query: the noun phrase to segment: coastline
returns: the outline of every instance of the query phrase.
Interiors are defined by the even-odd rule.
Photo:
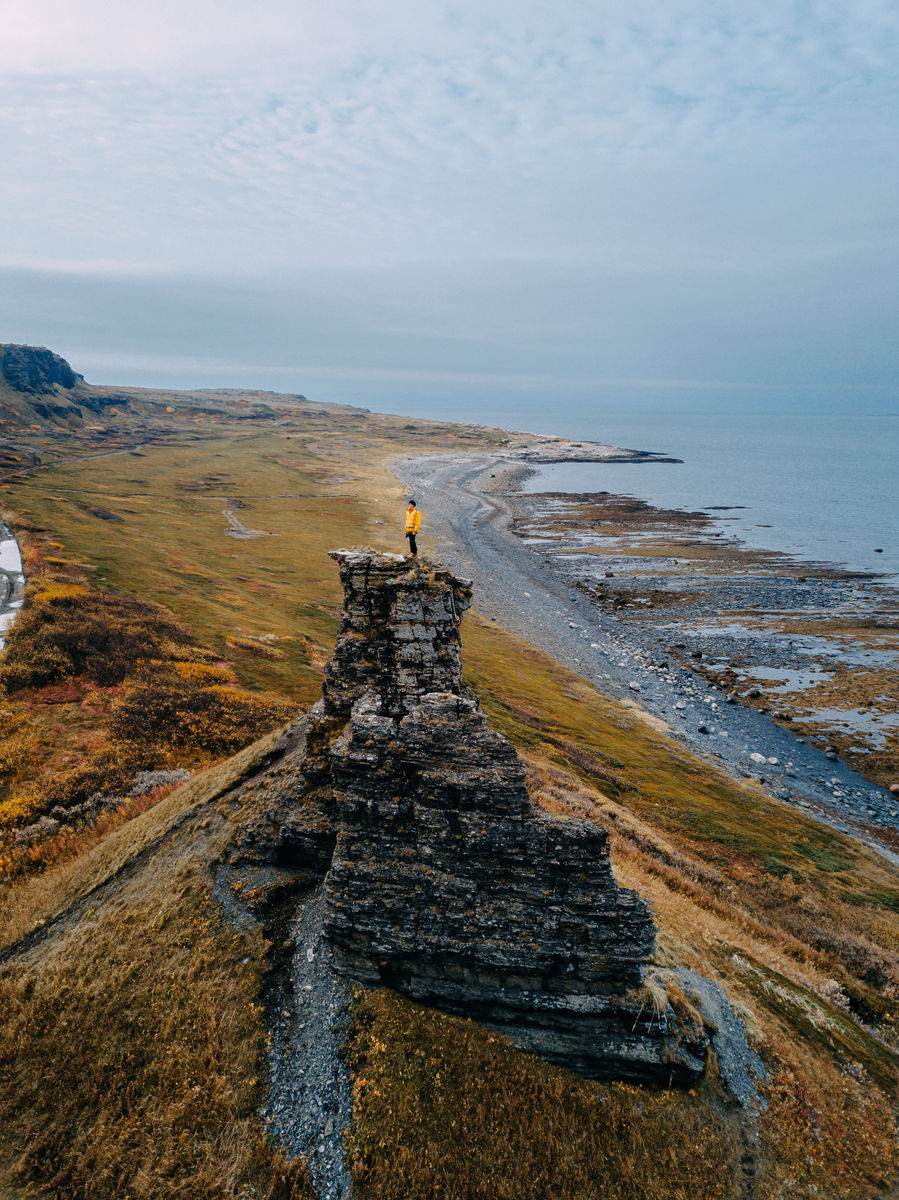
[[[889,465],[899,457],[899,421],[861,417],[856,421],[828,417],[804,419],[796,415],[732,414],[654,414],[652,419],[615,413],[598,416],[577,426],[577,435],[618,441],[618,445],[663,446],[666,453],[682,457],[683,463],[635,470],[641,464],[581,464],[539,465],[539,477],[525,483],[523,491],[608,492],[636,497],[662,509],[701,509],[721,520],[717,527],[727,534],[736,533],[748,548],[775,550],[801,558],[889,576],[899,586],[899,543],[895,537],[894,482]],[[570,423],[560,432],[571,433]]]
[[[615,613],[621,621],[655,635],[670,657],[724,690],[729,701],[752,707],[814,742],[829,756],[838,754],[872,783],[887,786],[899,777],[899,592],[882,576],[748,546],[719,525],[718,513],[656,508],[632,497],[601,493],[533,492],[509,496],[515,534],[549,558],[554,572],[588,596],[599,609]]]
[[[827,754],[756,706],[729,701],[719,679],[695,666],[703,660],[673,656],[655,624],[601,603],[558,566],[556,558],[571,559],[571,554],[554,555],[522,538],[522,512],[536,501],[517,490],[532,469],[504,454],[481,455],[449,454],[394,460],[392,468],[399,479],[419,495],[425,514],[426,542],[453,571],[474,578],[479,611],[577,670],[608,696],[636,706],[692,751],[712,758],[736,777],[755,779],[773,795],[877,846],[893,859],[899,846],[899,800],[840,760],[832,750]]]

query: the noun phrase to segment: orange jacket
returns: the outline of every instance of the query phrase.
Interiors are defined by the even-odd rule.
[[[405,524],[405,533],[417,533],[420,526],[421,514],[417,509],[407,510]]]

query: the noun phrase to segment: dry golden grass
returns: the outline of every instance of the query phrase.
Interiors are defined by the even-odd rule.
[[[740,1195],[741,1121],[726,1111],[714,1086],[689,1094],[633,1085],[594,1083],[517,1050],[501,1036],[471,1022],[419,1007],[389,991],[361,995],[355,1008],[349,1058],[354,1071],[354,1123],[348,1148],[357,1200],[526,1200],[696,1200],[729,1200]]]
[[[183,862],[174,870],[149,870],[66,928],[37,952],[6,967],[0,983],[0,1182],[20,1197],[52,1196],[60,1200],[152,1200],[164,1196],[184,1200],[254,1196],[280,1200],[312,1196],[302,1162],[289,1163],[269,1145],[256,1112],[262,1093],[264,1050],[259,998],[267,948],[258,937],[238,936],[224,924],[203,879]]]
[[[807,1051],[797,1041],[794,1030],[784,1026],[776,1033],[773,1020],[769,1036],[779,1067],[761,1089],[770,1106],[761,1124],[762,1145],[767,1162],[763,1185],[757,1191],[758,1200],[777,1200],[784,1198],[826,1197],[830,1200],[861,1200],[865,1197],[892,1196],[899,1167],[896,1120],[887,1096],[856,1066],[815,1058],[816,1070],[810,1070]]]

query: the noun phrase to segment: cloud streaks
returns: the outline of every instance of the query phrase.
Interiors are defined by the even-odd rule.
[[[239,290],[250,280],[288,288],[313,270],[326,290],[356,268],[412,278],[428,272],[468,297],[507,263],[525,294],[577,267],[579,291],[599,302],[615,283],[625,293],[676,280],[702,320],[717,276],[730,280],[737,310],[754,310],[787,268],[806,279],[824,262],[833,281],[853,281],[873,258],[895,260],[899,235],[895,213],[898,19],[895,7],[876,0],[816,4],[632,4],[494,0],[476,11],[436,0],[337,0],[327,6],[267,0],[252,8],[226,0],[135,7],[85,0],[75,9],[63,0],[8,0],[6,36],[0,44],[0,117],[6,169],[0,187],[4,227],[0,264],[37,273],[228,279]],[[401,304],[405,288],[385,304],[375,296],[364,318],[374,326]],[[419,329],[421,310],[394,311],[394,328]],[[640,323],[633,313],[621,336],[639,358]],[[556,331],[558,351],[585,332],[573,313],[567,331]],[[822,344],[832,337],[839,301],[819,318]],[[527,308],[511,297],[506,339]],[[455,321],[486,322],[476,303]],[[560,292],[550,310],[571,310]],[[443,336],[450,318],[434,315]]]

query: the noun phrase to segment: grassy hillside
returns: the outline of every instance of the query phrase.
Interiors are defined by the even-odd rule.
[[[258,933],[235,933],[211,899],[208,870],[227,838],[228,824],[212,808],[218,797],[257,765],[265,747],[213,771],[112,833],[73,862],[29,881],[5,899],[6,933],[63,914],[51,935],[17,957],[0,974],[0,1195],[78,1197],[265,1197],[274,1200],[311,1196],[302,1163],[288,1163],[267,1139],[255,1112],[262,1095],[265,1042],[259,991],[268,949]]]
[[[694,1197],[827,1197],[842,1200],[888,1195],[899,1175],[895,1117],[899,1007],[899,871],[862,847],[686,752],[632,708],[605,698],[570,671],[471,613],[464,624],[466,673],[494,724],[527,758],[534,798],[550,812],[598,820],[611,831],[616,876],[654,901],[659,929],[659,969],[681,962],[723,982],[767,1063],[766,1111],[751,1120],[729,1104],[713,1076],[692,1094],[588,1082],[514,1050],[498,1035],[378,992],[358,997],[348,1051],[354,1077],[354,1125],[348,1149],[358,1196],[370,1198]],[[0,973],[0,1196],[302,1196],[310,1194],[301,1167],[286,1165],[254,1116],[264,1082],[265,1025],[260,991],[268,948],[259,932],[233,930],[212,898],[214,866],[260,796],[233,790],[274,752],[270,739],[217,766],[197,758],[195,779],[106,828],[86,828],[68,854],[0,887],[0,946],[31,936]],[[235,419],[231,413],[194,420],[184,400],[171,429],[142,452],[62,465],[13,481],[2,494],[6,514],[26,532],[33,560],[80,580],[78,587],[162,604],[215,663],[230,662],[240,685],[279,700],[312,701],[336,630],[339,583],[326,549],[350,543],[398,550],[402,492],[387,470],[392,453],[486,442],[494,435],[337,410]],[[4,701],[23,738],[71,740],[72,763],[93,761],[117,699],[75,674],[67,685],[32,686]]]

